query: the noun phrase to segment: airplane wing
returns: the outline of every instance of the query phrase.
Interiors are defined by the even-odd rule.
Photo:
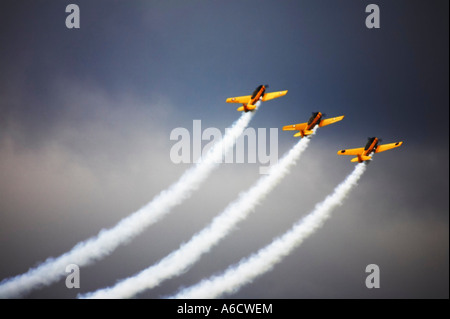
[[[245,104],[251,101],[251,95],[249,95],[247,96],[233,97],[227,98],[226,102],[229,103],[238,103]]]
[[[350,155],[355,156],[360,155],[364,152],[364,148],[356,148],[354,149],[341,150],[336,154],[341,155]]]
[[[375,153],[377,153],[385,151],[401,146],[403,142],[395,142],[397,143],[392,143],[388,144],[380,145],[376,148]]]
[[[343,116],[338,116],[340,117],[336,117],[322,120],[319,125],[319,127],[322,127],[327,125],[332,124],[336,122],[340,121],[345,117]]]
[[[267,93],[266,92],[262,98],[263,103],[265,101],[266,101],[280,97],[286,95],[288,91],[286,90],[284,91],[282,91]]]
[[[307,123],[302,123],[300,124],[288,125],[283,127],[284,132],[285,131],[299,130],[305,130],[307,126]]]

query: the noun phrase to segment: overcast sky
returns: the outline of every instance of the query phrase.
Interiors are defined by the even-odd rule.
[[[140,298],[161,298],[220,271],[271,242],[328,195],[354,169],[349,157],[335,155],[339,149],[364,146],[369,136],[381,137],[385,143],[404,141],[403,147],[376,156],[356,188],[323,227],[274,268],[230,298],[448,298],[449,268],[449,63],[449,1],[311,1],[208,1],[204,0],[174,1],[106,1],[8,0],[0,2],[0,280],[23,273],[51,256],[56,257],[105,228],[109,228],[151,200],[158,193],[176,181],[191,164],[175,164],[170,160],[171,131],[180,126],[192,132],[193,120],[201,120],[202,128],[215,127],[223,132],[240,116],[235,105],[224,103],[227,97],[250,94],[258,84],[270,84],[269,91],[290,90],[286,96],[263,104],[251,122],[253,128],[278,128],[278,153],[280,157],[298,140],[280,127],[307,121],[314,110],[324,112],[329,116],[346,115],[343,121],[320,130],[293,171],[236,230],[186,273],[136,297]],[[140,236],[93,265],[81,269],[81,289],[66,289],[64,280],[29,294],[28,298],[75,298],[77,294],[108,286],[157,262],[202,228],[260,177],[258,164],[222,164],[193,196]],[[365,283],[367,264],[378,264],[381,272],[381,289],[367,289]],[[381,29],[367,29],[365,7],[372,2],[380,7]],[[74,2],[81,8],[80,29],[67,29],[65,7]]]

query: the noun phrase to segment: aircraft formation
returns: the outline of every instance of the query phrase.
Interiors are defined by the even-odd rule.
[[[338,155],[347,155],[356,156],[350,161],[360,163],[371,160],[373,154],[399,147],[404,143],[402,142],[398,142],[380,145],[381,139],[376,137],[369,137],[365,147],[350,149],[344,149],[337,152]],[[251,95],[227,98],[226,103],[238,103],[243,104],[236,110],[245,112],[254,111],[257,107],[257,102],[263,102],[281,97],[287,94],[288,90],[266,93],[266,89],[270,86],[266,85],[259,85]],[[287,125],[282,128],[285,131],[298,131],[293,137],[306,137],[312,134],[313,130],[316,126],[321,127],[326,126],[341,121],[344,117],[344,115],[336,117],[325,119],[325,114],[318,112],[313,112],[308,122],[296,124]]]
[[[223,155],[223,150],[229,150],[234,146],[235,136],[240,136],[251,119],[250,113],[236,121],[227,133],[227,138],[221,139],[219,147],[212,147],[201,162],[185,172],[177,181],[136,212],[124,218],[114,227],[101,231],[98,235],[77,244],[68,252],[56,258],[49,258],[38,266],[23,274],[3,280],[0,284],[0,298],[14,298],[39,287],[49,285],[62,278],[65,274],[54,269],[63,269],[69,261],[76,261],[77,266],[84,266],[110,254],[118,247],[136,237],[147,227],[153,224],[170,212],[171,208],[180,204],[195,191],[218,164]],[[205,228],[177,250],[156,264],[110,288],[101,289],[89,296],[110,296],[127,298],[145,289],[150,289],[164,280],[183,273],[205,253],[234,228],[235,224],[247,216],[265,195],[288,173],[288,169],[306,148],[315,129],[341,121],[345,116],[326,118],[322,112],[314,112],[308,122],[283,126],[284,131],[297,131],[294,136],[303,138],[276,165],[270,174],[260,178],[245,194],[234,201],[217,217],[211,225]],[[276,263],[306,236],[319,227],[331,209],[343,199],[351,187],[340,187],[344,185],[353,185],[365,170],[366,165],[355,165],[355,169],[335,190],[332,195],[326,198],[318,211],[311,212],[313,219],[308,219],[308,227],[296,227],[287,233],[288,237],[282,236],[282,251],[277,238],[275,254],[271,251],[270,257],[258,262],[261,266],[259,274],[253,272],[257,267],[250,263],[253,274],[261,275],[267,265]],[[277,98],[287,94],[287,90],[276,92],[266,93],[267,85],[259,85],[252,95],[230,98],[225,101],[232,103],[242,103],[238,111],[250,112],[256,110],[262,102]],[[372,160],[371,154],[385,151],[402,145],[402,142],[379,145],[380,139],[372,136],[364,148],[341,150],[337,154],[357,156],[351,162],[362,162]],[[199,237],[204,244],[199,245]],[[241,284],[248,280],[239,280]],[[172,266],[167,270],[168,263]],[[220,222],[215,222],[220,218]],[[281,255],[276,255],[281,251]]]

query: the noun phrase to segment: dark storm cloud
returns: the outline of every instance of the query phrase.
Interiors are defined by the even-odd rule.
[[[260,205],[252,218],[241,224],[235,232],[183,276],[140,296],[154,298],[171,294],[181,286],[193,284],[269,243],[326,196],[353,167],[348,158],[337,157],[336,150],[363,146],[368,136],[381,136],[386,143],[404,140],[401,148],[377,155],[355,190],[322,229],[273,270],[231,297],[246,298],[271,297],[299,298],[318,297],[448,297],[448,68],[448,1],[377,1],[381,11],[381,30],[369,30],[364,26],[366,1],[226,1],[79,1],[82,28],[70,31],[64,26],[66,1],[2,1],[0,5],[0,196],[2,260],[1,279],[22,273],[37,262],[65,252],[78,242],[96,234],[101,228],[110,227],[176,180],[188,166],[170,163],[170,131],[177,126],[192,129],[192,119],[201,119],[203,128],[214,126],[223,131],[238,117],[234,106],[223,103],[227,97],[249,94],[258,84],[269,83],[271,90],[290,90],[285,97],[263,104],[250,125],[256,128],[275,127],[307,121],[312,111],[323,111],[329,116],[346,115],[342,122],[320,130],[296,168]],[[97,264],[82,270],[84,292],[95,290],[144,269],[186,241],[259,177],[257,166],[249,164],[226,164],[188,201],[150,231]],[[378,262],[382,272],[382,289],[374,292],[364,287],[365,265]],[[30,297],[76,297],[60,283],[34,293]],[[279,156],[295,142],[290,133],[279,131]]]

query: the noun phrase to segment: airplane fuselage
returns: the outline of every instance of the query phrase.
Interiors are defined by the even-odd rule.
[[[378,145],[379,139],[375,137],[371,137],[373,138],[369,138],[369,140],[366,145],[364,149],[363,156],[368,156],[373,152],[375,151]]]
[[[312,130],[315,126],[319,124],[322,117],[322,113],[320,112],[314,112],[311,118],[309,119],[308,124],[306,128],[306,130]]]
[[[317,124],[318,126],[322,118],[322,113],[320,112],[314,112],[313,114],[307,123],[307,125],[305,129],[304,130],[300,130],[300,132],[299,132],[302,138],[306,136],[305,132],[307,132],[309,135],[311,130],[312,131]]]
[[[261,99],[265,92],[266,87],[263,85],[261,85],[256,88],[251,97],[251,99],[249,103],[245,104],[243,104],[244,110],[246,112],[250,111],[249,110],[247,107],[248,104],[253,105],[255,105],[256,102]]]

